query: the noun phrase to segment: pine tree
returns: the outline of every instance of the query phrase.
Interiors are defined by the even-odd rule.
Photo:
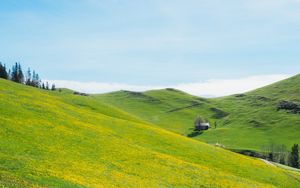
[[[51,90],[53,91],[56,90],[55,84],[52,84]]]
[[[47,82],[46,84],[42,82],[39,76],[33,69],[32,73],[30,68],[28,68],[28,69],[25,76],[24,76],[21,64],[16,62],[12,67],[12,68],[7,71],[5,65],[2,65],[1,61],[0,64],[0,78],[8,79],[15,82],[24,84],[39,88],[49,90],[49,83]],[[51,90],[56,90],[55,86],[56,85],[52,84]]]
[[[299,168],[299,149],[298,144],[294,144],[292,148],[292,150],[290,156],[290,166],[294,167],[295,168]]]
[[[0,78],[7,79],[8,79],[8,74],[6,70],[6,66],[4,65],[2,65],[1,61],[0,63]]]
[[[36,80],[35,87],[38,87],[39,89],[41,81],[38,74],[36,74]]]
[[[7,72],[5,63],[4,66],[4,72],[3,70],[5,79],[9,79],[9,72]]]
[[[17,72],[18,82],[20,83],[24,83],[24,76],[20,63],[18,63],[17,68]]]
[[[11,80],[18,83],[24,83],[24,76],[20,63],[15,63],[15,64],[12,68],[11,76]]]
[[[41,87],[40,83],[41,85],[41,81],[38,74],[34,71],[33,70],[32,77],[32,84],[30,84],[34,87],[39,87],[37,88]]]
[[[9,68],[8,73],[8,80],[12,80],[11,77],[11,70]]]
[[[18,68],[18,64],[16,62],[15,65],[12,66],[11,75],[11,80],[15,82],[19,82],[18,77],[18,71],[17,73]]]
[[[28,68],[26,78],[25,84],[28,85],[32,85],[32,77],[30,68]]]
[[[36,87],[36,74],[34,70],[33,69],[32,76],[31,86]]]

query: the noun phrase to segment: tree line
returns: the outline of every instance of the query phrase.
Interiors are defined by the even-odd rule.
[[[50,86],[48,82],[42,82],[38,73],[37,73],[33,70],[32,72],[30,68],[29,67],[24,75],[24,72],[23,71],[20,63],[15,63],[12,67],[11,69],[7,69],[6,65],[0,62],[0,78],[1,78],[13,81],[14,82],[24,84],[30,86],[47,90],[56,90],[55,84],[52,84],[50,89]]]
[[[298,144],[294,144],[289,152],[285,145],[281,145],[271,144],[261,148],[264,154],[268,160],[279,163],[281,164],[290,166],[296,168],[300,168],[299,153],[299,146]]]

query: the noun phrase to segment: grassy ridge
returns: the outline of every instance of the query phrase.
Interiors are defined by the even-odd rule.
[[[182,134],[189,134],[192,130],[195,117],[200,114],[206,117],[210,117],[214,115],[213,111],[208,109],[213,107],[207,99],[199,98],[177,90],[171,89],[166,89],[160,90],[149,91],[142,93],[137,92],[123,91],[99,95],[94,95],[93,97],[105,103],[116,106],[117,108],[125,110],[130,113],[133,114],[146,121],[160,126],[161,127],[174,132]]]
[[[295,143],[300,143],[300,115],[298,114],[289,113],[283,110],[278,111],[277,108],[279,102],[284,100],[299,103],[300,101],[300,74],[291,78],[251,92],[246,93],[242,95],[236,95],[212,100],[212,103],[218,107],[230,112],[230,116],[225,120],[227,121],[222,128],[210,131],[198,138],[210,142],[215,142],[216,138],[221,142],[233,148],[244,148],[258,150],[264,145],[267,145],[272,143],[277,144],[283,144],[290,148]]]
[[[207,118],[213,126],[216,121],[219,128],[206,131],[202,134],[194,138],[200,140],[210,143],[220,143],[229,148],[236,149],[243,149],[260,150],[262,146],[273,143],[278,144],[284,144],[288,147],[295,143],[300,143],[300,118],[299,114],[292,114],[285,111],[277,111],[277,106],[280,101],[286,100],[300,103],[300,74],[294,77],[254,91],[249,93],[213,99],[205,99],[197,97],[175,90],[169,89],[152,91],[141,93],[121,91],[102,95],[96,95],[95,98],[131,113],[146,121],[150,122],[177,133],[187,135],[193,131],[193,122],[196,116],[200,115]]]
[[[25,86],[0,79],[0,186],[5,187],[80,187],[84,186],[93,187],[136,187],[141,186],[146,187],[201,187],[218,187],[222,186],[233,187],[299,187],[300,176],[268,165],[258,160],[249,158],[187,138],[148,124],[133,116],[123,111],[95,101],[93,97],[76,96],[71,94],[45,91]]]

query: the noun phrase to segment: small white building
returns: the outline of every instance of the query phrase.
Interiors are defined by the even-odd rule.
[[[210,124],[207,122],[205,123],[200,123],[201,130],[208,130],[210,128]]]
[[[203,122],[205,121],[200,118],[197,118],[195,121],[195,130],[199,130],[197,131],[202,130],[208,130],[210,128],[210,124],[207,122]]]

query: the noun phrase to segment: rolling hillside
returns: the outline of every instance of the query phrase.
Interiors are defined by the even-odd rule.
[[[222,98],[214,99],[211,101],[219,108],[221,108],[230,113],[222,128],[211,131],[199,138],[208,142],[219,141],[233,148],[243,148],[260,150],[262,146],[270,144],[283,144],[290,148],[295,143],[300,143],[300,113],[294,113],[287,110],[278,110],[279,104],[283,101],[287,101],[293,104],[300,104],[300,74],[291,78],[251,92]]]
[[[134,116],[127,112],[103,103],[96,97],[75,96],[69,92],[51,92],[29,87],[0,79],[0,187],[7,187],[222,187],[300,187],[300,177],[298,173],[280,169],[269,165],[259,160],[250,158],[188,138],[161,128],[157,125],[148,124],[152,121],[137,113]],[[206,106],[210,106],[211,102],[186,95],[185,101],[195,100]],[[178,95],[174,100],[185,94],[175,91],[166,91],[166,96],[170,92],[174,92]],[[181,102],[168,105],[180,106]],[[191,106],[186,109],[193,109]],[[156,92],[150,94],[154,96]]]
[[[291,78],[257,90],[243,94],[239,94],[227,97],[211,99],[205,99],[197,97],[172,89],[150,91],[142,93],[123,91],[100,95],[95,96],[98,100],[115,106],[137,116],[145,121],[150,122],[168,130],[181,134],[194,137],[196,139],[204,141],[208,143],[220,143],[231,149],[243,149],[260,150],[263,146],[271,144],[283,144],[289,147],[295,143],[300,143],[300,115],[286,110],[276,110],[281,101],[287,101],[300,104],[300,75]],[[204,132],[201,135],[193,134],[193,122],[197,115],[208,118],[212,126],[217,122],[217,127]]]
[[[201,114],[206,117],[213,116],[214,112],[207,110],[213,107],[208,100],[190,95],[181,91],[176,90],[172,89],[166,89],[162,90],[147,91],[143,93],[127,91],[124,91],[92,96],[103,102],[117,107],[137,116],[146,121],[160,126],[161,127],[174,132],[182,134],[186,134],[190,133],[193,128],[193,123],[195,118],[197,114]]]

